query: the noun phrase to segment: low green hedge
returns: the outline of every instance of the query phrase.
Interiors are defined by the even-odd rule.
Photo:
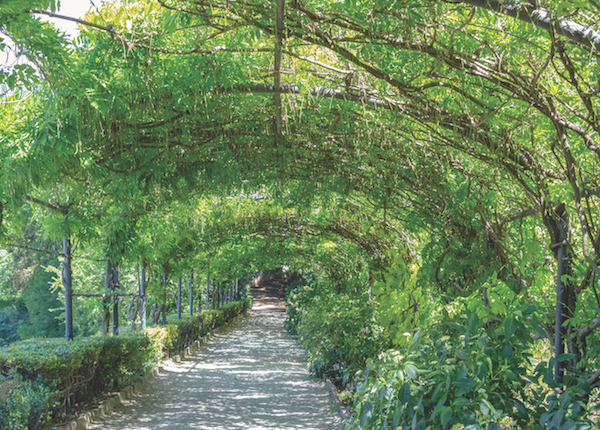
[[[180,320],[170,320],[166,326],[147,328],[145,334],[134,334],[115,337],[97,337],[83,338],[68,342],[63,339],[31,339],[0,348],[0,428],[21,429],[37,428],[47,423],[51,416],[57,418],[71,411],[73,406],[87,402],[104,392],[111,383],[119,385],[127,384],[142,375],[171,352],[183,349],[195,340],[252,307],[252,297],[241,301],[233,302],[217,310],[213,310]]]
[[[191,344],[195,340],[205,335],[212,330],[221,326],[235,317],[252,308],[252,298],[249,297],[243,300],[230,303],[216,310],[211,310],[205,311],[198,315],[192,317],[188,316],[181,319],[176,319],[176,316],[169,316],[167,327],[173,325],[177,327],[171,340],[167,347],[175,352],[180,351]]]

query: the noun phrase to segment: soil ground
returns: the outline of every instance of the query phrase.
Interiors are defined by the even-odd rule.
[[[136,394],[111,414],[88,428],[109,430],[200,429],[230,429],[263,430],[269,429],[330,430],[341,428],[339,418],[333,413],[328,393],[322,381],[312,379],[308,373],[305,353],[294,338],[282,329],[285,316],[281,285],[276,282],[260,282],[251,290],[255,297],[254,309],[246,316],[238,318],[224,331],[218,333],[202,348],[179,364],[168,364],[157,378],[150,383],[144,392]]]
[[[285,286],[276,279],[268,275],[261,275],[253,280],[253,282],[250,293],[254,299],[253,308],[256,311],[269,310],[285,312]]]

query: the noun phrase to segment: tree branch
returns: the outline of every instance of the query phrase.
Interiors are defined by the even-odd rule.
[[[503,224],[514,221],[531,216],[535,215],[541,212],[541,208],[537,207],[533,207],[520,212],[509,217],[507,217],[502,220],[502,224]]]
[[[112,34],[116,34],[116,31],[112,24],[107,25],[109,26],[104,26],[86,21],[80,19],[58,14],[52,12],[41,10],[28,10],[29,13],[46,15],[50,17],[55,18],[61,19],[78,23],[79,24],[99,29],[108,32]]]
[[[25,195],[25,200],[39,205],[45,207],[54,211],[60,212],[61,214],[66,215],[67,213],[67,208],[63,206],[56,205],[28,195]]]
[[[576,22],[566,19],[560,19],[552,15],[547,9],[537,7],[531,3],[525,2],[518,0],[463,0],[463,2],[477,7],[489,10],[509,16],[532,24],[551,32],[557,33],[566,37],[572,41],[590,48],[600,53],[600,33],[595,31]]]
[[[26,245],[20,245],[9,242],[7,242],[3,244],[4,246],[17,248],[38,252],[45,253],[51,255],[53,255],[65,257],[65,255],[64,254],[54,250],[55,251],[50,251],[45,249],[33,247]]]
[[[587,379],[588,384],[593,387],[596,386],[600,383],[599,379],[600,377],[600,370],[597,370],[591,374]]]
[[[577,331],[577,337],[581,340],[582,340],[588,335],[593,332],[596,328],[600,327],[600,318],[595,318],[595,319],[585,326]]]

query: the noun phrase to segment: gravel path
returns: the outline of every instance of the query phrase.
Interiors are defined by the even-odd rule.
[[[332,430],[340,428],[339,418],[331,412],[330,399],[322,381],[311,379],[307,371],[306,356],[294,338],[287,334],[283,328],[284,313],[266,306],[262,306],[257,310],[251,311],[249,316],[239,318],[225,331],[219,333],[193,355],[181,363],[165,366],[164,370],[141,394],[136,394],[110,415],[88,427],[94,429],[152,430],[157,429],[239,429],[252,430],[273,429]]]

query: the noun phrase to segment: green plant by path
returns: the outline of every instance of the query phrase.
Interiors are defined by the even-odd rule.
[[[552,364],[543,363],[533,369],[528,345],[532,343],[529,325],[536,323],[530,319],[536,308],[528,306],[514,312],[501,320],[492,320],[486,329],[475,315],[448,319],[427,329],[408,336],[410,342],[406,348],[389,351],[369,361],[367,366],[355,375],[356,390],[353,409],[357,417],[349,428],[360,429],[447,429],[492,430],[525,428],[530,429],[594,429],[593,423],[586,418],[588,411],[585,405],[583,385],[575,385],[563,392],[552,381]]]

